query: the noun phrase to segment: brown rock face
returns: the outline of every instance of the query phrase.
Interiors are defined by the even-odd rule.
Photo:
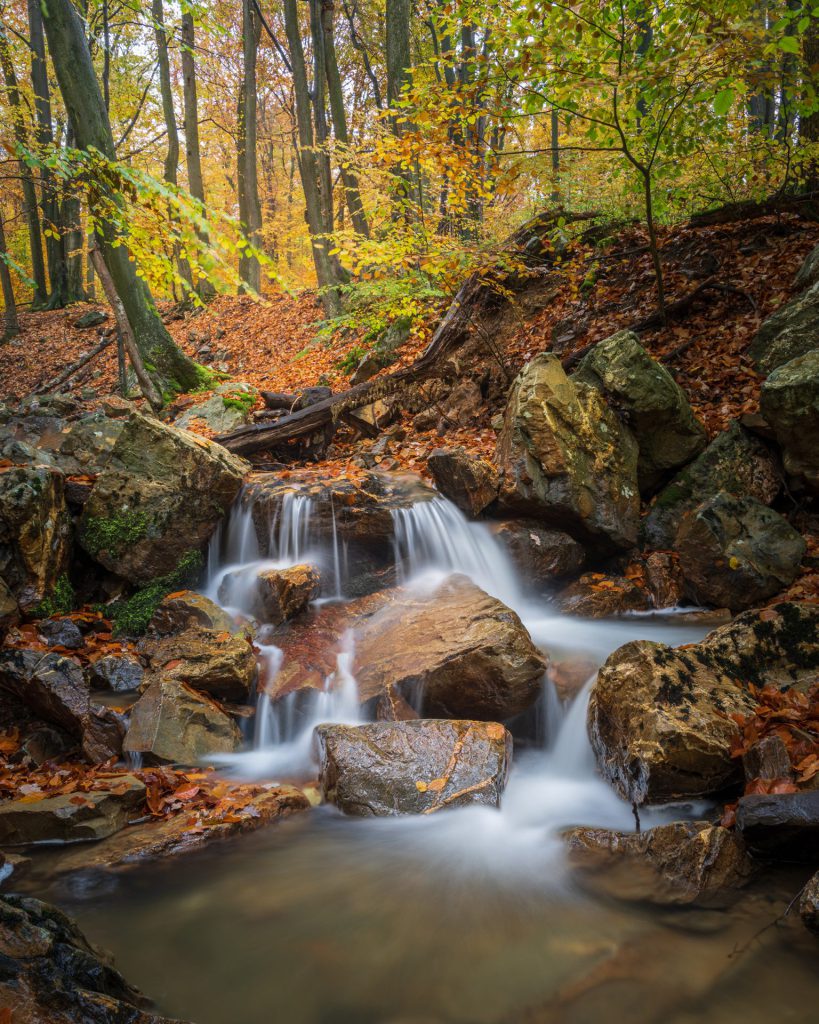
[[[119,831],[130,819],[138,816],[145,798],[146,786],[133,775],[123,775],[111,780],[110,788],[93,790],[83,793],[48,797],[34,802],[14,801],[0,803],[0,842],[10,845],[19,845],[40,842],[53,842],[58,843],[97,840]]]
[[[19,606],[24,610],[32,609],[51,593],[67,564],[70,541],[70,520],[65,500],[63,475],[55,469],[42,466],[13,466],[0,469],[0,575]]]
[[[645,583],[655,608],[662,609],[674,607],[684,603],[684,580],[678,559],[674,553],[665,551],[656,551],[648,554],[643,563]]]
[[[583,546],[568,534],[558,530],[547,529],[534,520],[518,520],[506,520],[491,524],[492,532],[504,546],[520,571],[529,579],[539,582],[571,574],[580,568],[586,559]]]
[[[453,449],[437,449],[429,456],[427,464],[439,491],[456,505],[468,516],[473,518],[481,513],[497,498],[498,488],[497,473],[491,465],[478,457],[468,454],[462,447]]]
[[[752,873],[752,864],[741,838],[727,829],[702,821],[671,823],[639,833],[626,833],[586,827],[576,828],[565,834],[569,863],[577,872],[581,883],[595,892],[623,899],[673,905],[722,903],[730,899],[733,892],[748,881]]]
[[[281,569],[265,570],[258,574],[256,586],[258,609],[257,617],[265,622],[278,625],[294,616],[305,609],[311,600],[317,596],[320,588],[320,577],[318,571],[312,566],[306,563]]]
[[[627,799],[642,804],[714,794],[741,780],[741,764],[731,756],[732,743],[739,733],[731,714],[749,714],[756,704],[746,685],[808,685],[819,666],[819,606],[785,602],[773,609],[747,613],[709,634],[702,643],[678,649],[645,641],[630,642],[611,655],[600,671],[590,698],[588,723],[590,736],[602,773]]]
[[[448,808],[477,803],[498,807],[505,786],[512,755],[512,737],[499,723],[459,721],[419,720],[393,723],[381,722],[355,727],[329,725],[316,728],[320,759],[320,782],[324,798],[348,814],[363,816],[392,816],[402,814],[429,814]]]
[[[637,481],[637,444],[629,431],[620,422],[595,387],[568,379],[557,359],[550,355],[540,355],[526,366],[512,386],[497,449],[501,507],[518,514],[533,516],[603,550],[625,550],[636,543],[640,503]]]
[[[130,726],[123,747],[126,752],[142,754],[148,763],[173,763],[185,765],[195,765],[210,754],[234,752],[241,744],[240,732],[231,720],[218,706],[183,683],[169,679],[155,681],[132,709]]]
[[[647,591],[639,587],[627,578],[592,573],[585,574],[561,591],[557,598],[562,613],[589,618],[603,618],[621,615],[627,612],[646,610],[651,606]]]
[[[158,676],[185,682],[196,690],[228,700],[245,700],[249,697],[256,670],[256,661],[252,646],[244,635],[195,628],[191,628],[182,633],[161,637],[147,637],[140,645],[140,653],[150,661],[150,681]]]
[[[238,632],[239,628],[228,614],[211,600],[196,592],[188,590],[170,594],[161,601],[149,624],[149,632],[160,635],[178,634],[192,627],[216,631]]]

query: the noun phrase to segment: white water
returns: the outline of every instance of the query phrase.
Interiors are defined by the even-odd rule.
[[[627,829],[635,827],[631,810],[597,774],[586,730],[586,710],[593,677],[569,707],[563,705],[546,679],[540,705],[543,746],[517,755],[500,813],[489,808],[472,807],[429,818],[368,822],[384,841],[391,835],[404,846],[423,843],[426,858],[438,851],[451,868],[453,848],[458,848],[458,863],[470,870],[491,870],[493,864],[515,865],[522,875],[543,859],[544,849],[558,850],[558,830],[576,823]],[[470,523],[454,505],[441,497],[393,511],[395,556],[400,582],[420,593],[431,592],[448,573],[460,572],[517,611],[536,644],[553,658],[578,654],[601,665],[610,652],[631,639],[653,639],[674,645],[700,639],[704,629],[646,616],[610,621],[592,621],[560,616],[544,601],[526,597],[510,558],[485,524]],[[273,704],[265,693],[259,697],[253,747],[247,752],[222,757],[219,761],[238,777],[273,781],[315,774],[313,727],[324,722],[356,723],[361,721],[353,667],[354,637],[348,633],[338,653],[336,670],[326,679],[322,690],[290,695]],[[344,575],[333,515],[331,536],[319,537],[311,528],[312,501],[306,497],[287,495],[270,526],[269,559],[262,558],[253,527],[251,508],[237,508],[230,519],[220,554],[212,553],[208,594],[235,611],[248,613],[252,582],[260,568],[309,561],[331,571],[335,596],[343,592]],[[269,683],[281,667],[282,652],[272,644],[260,648]],[[644,824],[681,816],[680,808],[667,808],[662,812],[642,812]]]

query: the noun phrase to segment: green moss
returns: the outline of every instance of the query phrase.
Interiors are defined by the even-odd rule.
[[[75,608],[75,593],[68,576],[64,573],[59,577],[51,594],[33,609],[31,614],[35,618],[47,618],[57,615],[64,615],[70,613]]]
[[[248,392],[238,391],[222,396],[223,405],[227,409],[234,409],[240,412],[244,416],[248,414],[255,404],[256,399],[254,394]]]
[[[131,545],[139,541],[147,535],[149,524],[147,513],[140,511],[126,510],[108,518],[96,516],[88,516],[83,527],[83,540],[89,552],[93,554],[104,551],[117,555]]]
[[[112,620],[114,635],[138,636],[144,633],[156,609],[164,597],[169,593],[195,585],[201,573],[204,563],[201,553],[196,550],[189,550],[180,560],[175,570],[168,574],[158,578],[138,590],[128,598],[102,608],[103,612]]]

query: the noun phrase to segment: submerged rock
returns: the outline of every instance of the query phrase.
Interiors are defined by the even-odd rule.
[[[564,834],[569,864],[576,872],[582,885],[597,893],[626,900],[643,901],[663,905],[713,904],[724,902],[751,878],[753,866],[741,838],[731,831],[704,821],[665,824],[636,834],[591,827],[574,828]]]
[[[473,519],[497,499],[498,489],[497,473],[491,465],[479,457],[468,454],[462,447],[452,449],[437,449],[428,457],[427,464],[439,491],[450,500],[468,516]]]
[[[60,472],[45,466],[13,466],[0,469],[0,575],[21,609],[31,611],[52,593],[67,565],[70,541],[70,520],[64,496],[64,478]]]
[[[760,373],[769,374],[778,367],[819,347],[819,283],[814,285],[777,310],[766,319],[753,339],[748,351]]]
[[[624,576],[607,576],[597,573],[587,573],[566,587],[558,594],[556,599],[562,613],[589,618],[603,618],[617,616],[636,611],[644,611],[650,608],[649,593]]]
[[[749,847],[754,850],[771,857],[783,857],[788,860],[815,862],[819,856],[819,789],[792,793],[764,794],[754,794],[741,797],[736,810],[736,825]]]
[[[637,445],[632,434],[610,410],[598,388],[568,379],[558,359],[550,355],[540,355],[526,365],[511,388],[497,450],[501,507],[518,514],[536,517],[602,549],[615,550],[630,548],[636,542],[640,503],[637,481]]]
[[[807,928],[819,936],[819,871],[809,881],[802,891],[799,905],[800,917]]]
[[[771,426],[782,449],[785,468],[789,475],[801,481],[815,494],[819,494],[819,347],[817,349],[778,367],[761,387],[760,406],[762,414]]]
[[[629,800],[641,804],[717,794],[741,780],[741,763],[732,756],[732,747],[740,732],[732,714],[749,715],[757,704],[747,685],[810,685],[819,666],[819,605],[786,603],[760,612],[748,612],[708,635],[702,643],[676,649],[647,641],[630,642],[613,653],[602,667],[592,689],[588,715],[589,734],[602,774]]]
[[[181,682],[171,679],[161,679],[151,684],[145,693],[132,708],[130,725],[123,746],[124,752],[142,755],[148,764],[171,763],[185,765],[195,765],[211,754],[234,752],[241,744],[241,736],[235,724],[215,703]]]
[[[797,577],[806,548],[805,540],[782,516],[751,498],[737,498],[723,491],[690,512],[683,518],[678,531],[676,545],[688,592],[697,603],[728,608],[734,613],[765,601],[792,583]]]
[[[451,807],[479,804],[498,807],[504,790],[512,756],[512,736],[498,723],[459,721],[418,720],[399,722],[381,722],[360,726],[323,725],[316,729],[320,763],[320,781],[323,797],[348,814],[366,816],[392,816],[402,814],[428,814]]]
[[[225,631],[220,632],[192,627],[181,633],[157,637],[146,637],[139,645],[140,654],[148,660],[150,668],[150,681],[158,677],[183,681],[194,689],[223,699],[241,701],[249,698],[256,670],[255,655],[251,644],[245,636]]]
[[[246,464],[214,442],[163,424],[139,413],[132,413],[125,423],[83,509],[78,526],[78,541],[88,554],[107,569],[132,582],[143,582],[168,574],[188,551],[201,547],[229,509],[242,484]]]
[[[687,464],[705,448],[707,440],[705,428],[694,416],[686,395],[667,370],[648,355],[633,332],[622,331],[597,344],[582,358],[571,379],[584,382],[601,390],[615,407],[624,411],[639,446],[638,477],[641,493],[651,492],[674,471]]]
[[[499,521],[491,525],[492,532],[506,549],[519,571],[527,579],[538,583],[555,578],[572,574],[582,566],[586,557],[584,547],[568,534],[561,531],[545,528],[533,519]]]
[[[0,844],[19,845],[34,843],[64,843],[97,840],[113,834],[125,826],[130,819],[140,816],[140,811],[145,799],[146,788],[143,782],[131,775],[122,775],[110,780],[108,788],[48,797],[38,800],[13,800],[0,803]]]
[[[781,488],[781,474],[775,457],[762,441],[743,430],[735,421],[728,429],[717,436],[700,456],[680,473],[657,495],[643,524],[643,531],[647,546],[657,549],[668,549],[674,547],[679,526],[685,514],[722,491],[738,497],[754,498],[766,506],[773,501]]]
[[[9,1009],[12,1015],[8,1019],[18,1024],[175,1024],[148,1011],[148,1000],[118,973],[110,957],[89,943],[74,922],[55,907],[30,897],[9,894],[0,896],[0,951],[4,970],[0,978],[0,1010]]]

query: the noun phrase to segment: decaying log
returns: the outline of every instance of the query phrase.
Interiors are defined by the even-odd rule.
[[[247,456],[273,448],[280,448],[298,439],[322,430],[327,424],[356,409],[396,392],[401,388],[434,375],[439,363],[468,337],[475,313],[498,292],[498,286],[487,281],[485,273],[475,273],[464,282],[437,328],[427,348],[413,364],[385,376],[367,381],[281,418],[274,423],[264,422],[244,426],[215,439],[236,454]],[[597,213],[570,214],[563,211],[553,211],[538,215],[525,223],[507,241],[503,250],[515,254],[517,259],[533,270],[551,265],[554,257],[548,234],[562,219],[565,223],[592,220]],[[501,275],[499,282],[507,289],[519,288],[521,275],[513,271]]]
[[[773,214],[794,213],[806,219],[814,221],[819,219],[819,192],[806,192],[801,194],[787,193],[773,196],[763,201],[741,201],[727,204],[717,208],[692,215],[688,223],[694,227],[702,227],[733,223],[768,216]]]

